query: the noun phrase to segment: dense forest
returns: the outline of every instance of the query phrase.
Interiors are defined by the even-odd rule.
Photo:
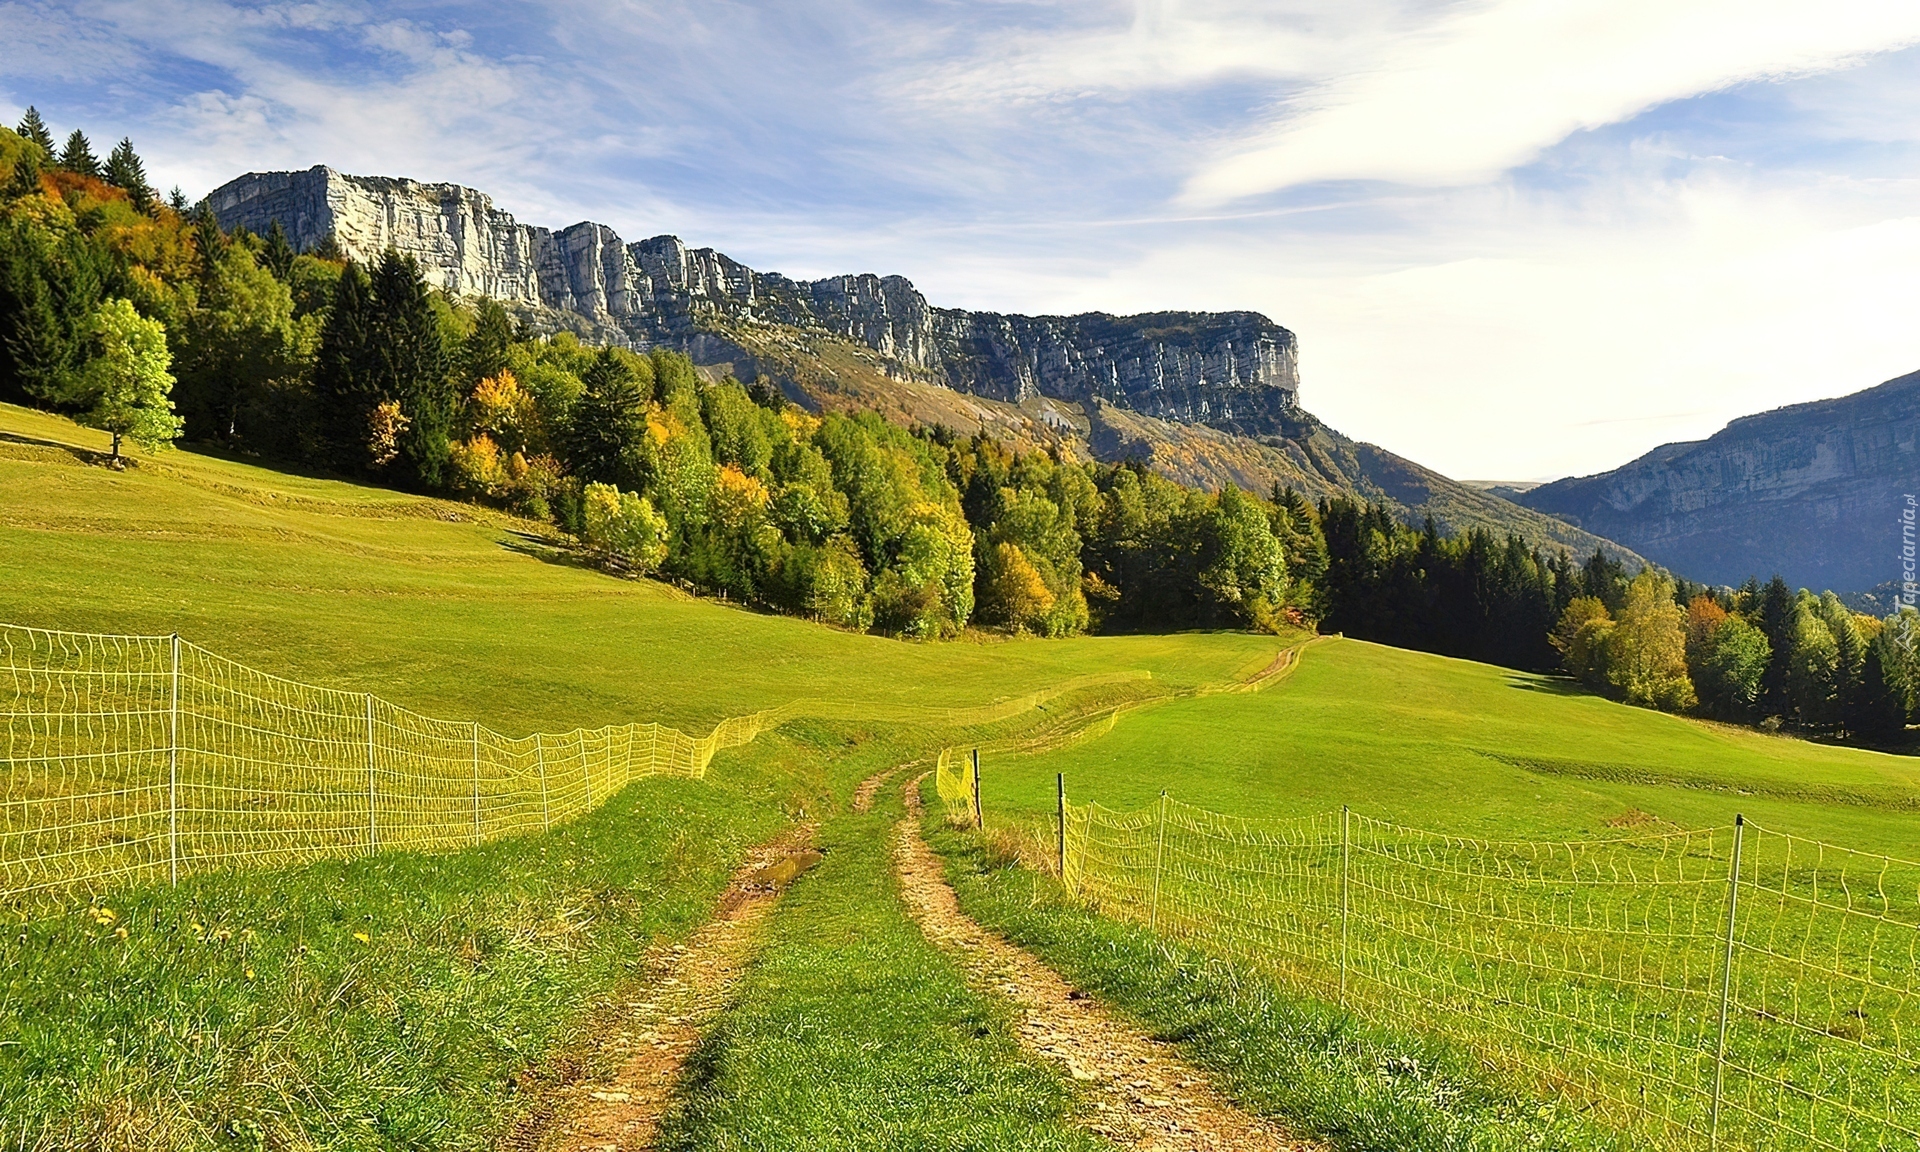
[[[1598,690],[1638,704],[1879,743],[1897,740],[1915,715],[1920,617],[1909,609],[1880,620],[1782,583],[1710,590],[1650,569],[1631,575],[1602,553],[1582,561],[1479,530],[1456,536],[1403,524],[1386,507],[1335,497],[1314,506],[1297,492],[1186,489],[1137,465],[1082,462],[1061,453],[1015,453],[992,438],[894,426],[873,413],[812,415],[768,388],[706,378],[678,352],[585,347],[570,335],[538,336],[517,326],[497,303],[450,300],[407,258],[390,252],[366,268],[327,245],[296,253],[283,234],[228,233],[179,194],[157,196],[129,139],[100,161],[80,130],[59,146],[32,108],[16,133],[0,129],[0,399],[62,411],[113,434],[153,448],[181,440],[412,490],[483,502],[557,525],[608,568],[669,578],[714,595],[847,627],[917,638],[950,637],[971,624],[1056,637],[1089,630],[1304,626],[1527,670],[1564,670]]]

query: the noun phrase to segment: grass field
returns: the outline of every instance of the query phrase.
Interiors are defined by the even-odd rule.
[[[1737,811],[1769,827],[1890,855],[1920,856],[1920,760],[1769,735],[1629,707],[1576,691],[1562,680],[1355,641],[1331,639],[1308,648],[1297,671],[1257,694],[1226,694],[1171,701],[1124,715],[1110,734],[1056,752],[984,758],[981,791],[989,820],[1052,819],[1056,771],[1065,773],[1069,798],[1125,810],[1149,805],[1163,789],[1183,802],[1244,817],[1290,817],[1337,810],[1343,803],[1368,816],[1466,836],[1548,838],[1617,835],[1620,825],[1698,828],[1729,824]]]
[[[988,822],[1050,844],[1056,772],[1065,773],[1070,801],[1120,811],[1076,816],[1069,829],[1069,880],[1104,909],[1273,976],[1299,996],[1348,1002],[1366,1022],[1408,1035],[1447,1035],[1549,1094],[1564,1089],[1652,1139],[1688,1141],[1710,1131],[1735,812],[1747,817],[1730,990],[1722,1134],[1742,1148],[1875,1147],[1912,1138],[1920,1093],[1903,1022],[1920,1004],[1920,868],[1871,854],[1913,858],[1920,790],[1912,760],[1693,722],[1571,693],[1545,678],[1358,642],[1315,643],[1297,670],[1262,693],[1177,699],[1128,713],[1108,736],[1049,753],[985,757],[981,789]]]
[[[252,666],[515,735],[654,719],[700,733],[722,718],[809,697],[831,706],[719,758],[706,782],[642,780],[601,811],[553,832],[434,857],[396,854],[114,892],[91,911],[34,920],[0,945],[0,1128],[30,1147],[484,1147],[516,1108],[511,1078],[539,1066],[593,1002],[614,993],[648,943],[689,931],[747,845],[802,815],[824,818],[829,857],[779,908],[741,1003],[710,1039],[669,1132],[676,1148],[882,1146],[841,1137],[858,1117],[880,1117],[895,1145],[1091,1147],[1072,1127],[1072,1093],[1012,1049],[1004,1023],[915,932],[888,888],[882,831],[892,815],[844,815],[854,783],[875,768],[946,745],[981,745],[987,823],[1049,839],[1057,771],[1075,802],[1139,810],[1165,792],[1199,808],[1265,821],[1339,810],[1464,836],[1583,843],[1631,834],[1679,845],[1676,868],[1725,866],[1679,830],[1727,825],[1736,810],[1770,828],[1896,856],[1920,857],[1920,778],[1909,760],[1679,719],[1590,697],[1558,680],[1350,641],[1321,642],[1261,693],[1207,693],[1266,669],[1287,639],[1230,633],[908,644],[753,612],[582,566],[538,526],[479,509],[179,451],[113,473],[93,459],[105,438],[48,415],[0,406],[0,621],[60,629],[182,635]],[[1317,895],[1293,908],[1321,983],[1289,984],[1258,964],[1222,969],[1129,925],[1034,895],[1034,874],[979,874],[977,910],[1227,1075],[1243,1097],[1356,1148],[1583,1147],[1598,1141],[1530,1094],[1554,1091],[1555,1078],[1485,1079],[1472,1049],[1425,1035],[1421,985],[1400,988],[1401,1016],[1360,1021],[1326,1004],[1332,862],[1324,823],[1300,858]],[[1735,1046],[1762,1073],[1880,1033],[1884,1003],[1827,1004],[1811,1041],[1753,1048],[1736,1020]],[[1400,860],[1441,861],[1467,880],[1425,889],[1443,919],[1455,898],[1500,899],[1467,851],[1378,835],[1369,852],[1383,893]],[[1635,932],[1708,945],[1719,891],[1696,874],[1683,913],[1589,898],[1582,915],[1636,914]],[[1475,993],[1534,949],[1568,947],[1551,916],[1528,927],[1520,952],[1428,972]],[[1589,996],[1565,1019],[1622,1019],[1615,1037],[1653,1036],[1675,1005]],[[1905,1098],[1917,1080],[1873,1051],[1831,1067]],[[1564,950],[1548,978],[1495,991],[1538,1006],[1566,992]],[[1837,928],[1809,915],[1797,939],[1851,964]],[[1821,874],[1765,855],[1781,876],[1780,908]],[[1912,930],[1883,899],[1883,961]],[[1187,920],[1249,911],[1188,891]],[[1688,959],[1684,1007],[1692,1013],[1714,973]],[[1764,1024],[1778,973],[1740,987]],[[1102,706],[1137,705],[1088,739],[1070,740]],[[1184,894],[1176,881],[1165,895],[1175,931]]]

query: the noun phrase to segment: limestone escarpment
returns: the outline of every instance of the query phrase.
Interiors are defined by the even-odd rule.
[[[250,173],[216,189],[207,202],[223,225],[265,232],[276,220],[302,250],[332,236],[343,252],[365,262],[391,247],[418,260],[431,284],[457,296],[491,297],[595,338],[620,340],[638,347],[667,346],[728,360],[748,379],[754,371],[751,355],[726,345],[720,328],[756,323],[783,325],[849,339],[878,352],[890,373],[1014,403],[1039,395],[1086,403],[1097,400],[1164,420],[1208,425],[1245,434],[1274,434],[1298,402],[1297,346],[1293,333],[1257,313],[1162,313],[1123,317],[1100,314],[1031,317],[933,308],[908,279],[864,274],[803,281],[754,270],[712,249],[689,248],[673,235],[627,243],[604,225],[585,222],[557,231],[518,223],[482,193],[458,185],[351,176],[318,166],[304,172]]]
[[[1606,536],[1695,579],[1732,584],[1778,572],[1795,586],[1857,591],[1902,578],[1902,514],[1909,496],[1920,497],[1920,372],[1850,395],[1741,418],[1707,440],[1664,445],[1615,471],[1543,485],[1520,496],[1519,502]]]

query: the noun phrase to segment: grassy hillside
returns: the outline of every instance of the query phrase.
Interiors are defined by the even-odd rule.
[[[122,474],[88,462],[106,438],[56,417],[0,405],[0,621],[70,630],[181,634],[245,663],[316,683],[375,692],[427,714],[484,720],[508,733],[653,719],[693,729],[734,714],[807,696],[878,705],[968,706],[1014,697],[1087,674],[1145,670],[1161,688],[1215,680],[1271,661],[1277,642],[1252,635],[1089,637],[1057,642],[998,640],[919,646],[695,599],[659,582],[621,580],[579,565],[534,525],[481,509],[181,451],[146,458]]]
[[[1659,822],[1687,827],[1724,825],[1738,812],[1776,829],[1896,855],[1920,855],[1914,820],[1920,809],[1920,763],[1911,758],[1821,745],[1660,714],[1588,695],[1557,679],[1350,640],[1327,640],[1308,648],[1297,671],[1258,694],[1208,696],[1156,705],[1122,717],[1111,734],[1064,750],[1033,756],[989,757],[983,763],[983,802],[990,818],[1052,817],[1055,772],[1065,772],[1070,798],[1123,809],[1143,807],[1164,788],[1178,800],[1248,816],[1300,816],[1348,805],[1367,815],[1443,831],[1494,837],[1580,837]]]

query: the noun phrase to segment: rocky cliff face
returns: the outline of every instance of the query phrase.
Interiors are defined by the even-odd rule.
[[[1543,485],[1519,496],[1519,502],[1608,537],[1694,579],[1731,584],[1777,572],[1796,586],[1854,592],[1906,578],[1902,554],[1908,499],[1920,496],[1920,372],[1841,398],[1798,405],[1740,419],[1706,440],[1665,445],[1612,472]]]
[[[220,187],[207,200],[223,226],[265,231],[277,220],[297,248],[311,247],[331,234],[346,254],[369,261],[391,247],[416,258],[433,284],[454,295],[491,297],[595,337],[646,347],[664,345],[731,362],[750,377],[754,359],[722,334],[741,325],[770,324],[823,332],[858,342],[882,356],[888,373],[1015,403],[1040,395],[1087,403],[1100,401],[1163,420],[1202,424],[1251,435],[1276,434],[1298,400],[1297,348],[1294,334],[1256,313],[1164,313],[1126,317],[1098,314],[1034,317],[933,308],[906,278],[865,274],[804,281],[756,271],[711,249],[691,249],[671,235],[626,244],[606,226],[585,222],[557,231],[518,223],[481,192],[455,185],[351,176],[320,166],[304,172],[251,173]]]

